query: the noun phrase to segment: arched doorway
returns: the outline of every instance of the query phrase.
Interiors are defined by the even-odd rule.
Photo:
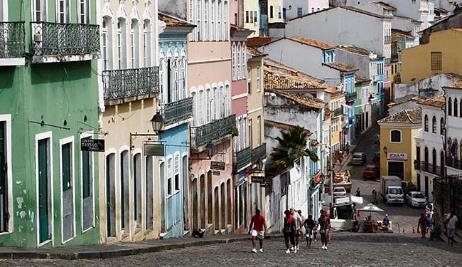
[[[200,219],[200,226],[203,230],[204,229],[206,228],[205,213],[205,175],[201,175],[200,178]]]
[[[212,184],[212,171],[209,171],[207,174],[207,205],[208,203],[207,211],[208,223],[211,224],[213,223],[213,203],[212,199],[213,195]]]
[[[214,202],[215,219],[214,224],[215,230],[219,230],[219,215],[220,217],[219,208],[219,198],[218,185],[214,190],[214,196],[215,204]]]
[[[198,203],[198,189],[197,178],[193,178],[192,185],[192,193],[191,191],[192,201],[193,219],[192,226],[193,230],[199,228],[199,219],[198,210],[199,212]]]
[[[226,210],[225,195],[225,185],[223,182],[220,187],[221,203],[220,203],[221,221],[220,219],[221,225],[221,229],[225,229],[226,228],[225,223],[226,222],[225,219]]]

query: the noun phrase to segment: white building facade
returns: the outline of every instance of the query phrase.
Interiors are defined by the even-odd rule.
[[[329,8],[329,0],[284,0],[283,14],[285,19],[288,20],[305,15],[311,13],[319,11],[324,9]]]
[[[462,82],[459,82],[444,88],[446,105],[446,119],[447,123],[446,128],[447,133],[446,136],[447,148],[446,167],[447,175],[458,175],[462,174],[462,108]]]

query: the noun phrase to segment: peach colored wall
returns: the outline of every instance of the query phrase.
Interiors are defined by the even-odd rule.
[[[247,94],[247,80],[245,79],[240,79],[242,80],[237,80],[232,82],[231,89],[231,95],[234,96],[238,95]]]
[[[231,47],[229,41],[222,42],[210,41],[208,42],[189,42],[188,47],[188,55],[189,65],[193,64],[198,61],[217,60],[230,60],[231,56]],[[230,77],[231,72],[227,73]]]
[[[230,24],[235,25],[237,25],[236,18],[235,20],[235,15],[236,13],[239,17],[239,2],[242,0],[232,0],[228,3],[230,3],[229,8],[229,16]]]
[[[247,99],[246,97],[242,97],[237,99],[232,100],[231,106],[232,108],[232,113],[235,114],[237,115],[235,116],[241,116],[247,113]]]

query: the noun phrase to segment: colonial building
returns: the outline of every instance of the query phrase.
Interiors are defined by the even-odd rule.
[[[406,181],[415,185],[417,183],[415,170],[413,165],[416,158],[416,141],[415,139],[421,126],[422,110],[420,108],[412,110],[402,110],[402,111],[384,118],[378,121],[380,128],[380,176],[397,176]]]
[[[283,16],[285,20],[289,20],[296,17],[300,17],[306,14],[316,12],[324,9],[329,8],[329,0],[286,0],[282,2],[284,3],[283,12]]]
[[[188,45],[188,82],[189,93],[193,100],[193,120],[191,124],[190,155],[190,200],[191,206],[190,219],[191,229],[204,229],[209,233],[231,232],[233,228],[233,181],[232,177],[233,165],[233,158],[232,135],[236,133],[236,118],[231,109],[231,51],[229,16],[229,2],[224,0],[207,1],[203,0],[191,0],[189,4],[188,18],[191,23],[197,25],[190,37]]]
[[[462,100],[462,82],[460,81],[443,88],[445,92],[446,122],[446,145],[447,149],[446,156],[446,171],[447,175],[458,175],[462,174],[462,144],[461,140],[462,134]]]
[[[158,22],[157,1],[114,1],[99,1],[99,9],[98,20],[101,25],[101,58],[99,62],[100,114],[100,125],[105,141],[105,153],[100,154],[99,160],[103,163],[104,168],[100,168],[99,175],[100,196],[101,240],[106,243],[121,241],[132,241],[158,237],[162,229],[160,197],[165,182],[153,177],[159,177],[159,158],[147,152],[143,147],[148,143],[159,142],[158,129],[153,129],[154,115],[158,112],[159,74],[157,51],[158,37]]]
[[[98,137],[98,99],[96,63],[100,50],[95,1],[11,1],[1,0],[0,5],[0,187],[0,243],[4,246],[27,247],[50,247],[93,244],[99,243],[99,231],[100,223],[98,206],[98,162],[96,153],[81,145],[84,139]]]
[[[416,171],[416,184],[417,190],[423,192],[429,201],[433,201],[433,182],[434,178],[444,176],[444,144],[445,124],[444,109],[443,109],[445,101],[443,96],[437,96],[426,100],[421,103],[422,113],[422,126],[416,137],[416,158],[414,164]]]

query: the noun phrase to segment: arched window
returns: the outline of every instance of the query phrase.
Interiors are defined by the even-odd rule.
[[[151,65],[151,35],[150,26],[151,28],[150,21],[148,20],[144,20],[143,29],[143,51],[144,63],[143,61],[144,67],[150,67]]]
[[[443,135],[444,135],[444,131],[445,127],[444,122],[444,118],[441,118],[440,121],[440,134]]]
[[[429,154],[428,149],[429,148],[425,147],[424,152],[424,170],[428,171],[429,158]]]
[[[390,134],[391,138],[391,142],[394,143],[400,143],[401,141],[401,131],[399,130],[392,130]]]
[[[206,0],[204,2],[203,17],[204,15],[204,23],[203,40],[206,41],[210,40],[209,37],[209,26],[208,22],[209,18],[209,2],[210,1]]]
[[[448,109],[447,113],[448,111],[448,116],[452,116],[452,98],[450,97],[449,96],[447,108]]]
[[[437,161],[437,154],[436,149],[433,149],[432,154],[432,170],[431,170],[434,174],[436,173]]]
[[[456,118],[458,115],[458,101],[456,97],[454,100],[454,112],[453,114]]]
[[[444,171],[445,162],[444,157],[444,152],[442,149],[440,152],[440,164],[439,166],[441,167],[440,171],[441,169],[440,173],[441,171],[440,175],[442,176],[445,174],[443,173]]]
[[[131,22],[130,42],[131,60],[131,67],[134,68],[138,68],[139,64],[139,33],[138,20],[134,19]]]
[[[103,19],[101,34],[102,49],[103,69],[104,70],[111,70],[112,68],[112,19],[109,17],[105,16]]]
[[[426,114],[424,117],[424,131],[427,132],[428,132],[428,117]]]
[[[126,69],[127,67],[127,59],[126,38],[126,21],[123,17],[118,19],[117,28],[117,57],[118,63],[117,65],[118,69]]]
[[[437,133],[437,121],[435,116],[433,116],[432,121],[432,133]]]

